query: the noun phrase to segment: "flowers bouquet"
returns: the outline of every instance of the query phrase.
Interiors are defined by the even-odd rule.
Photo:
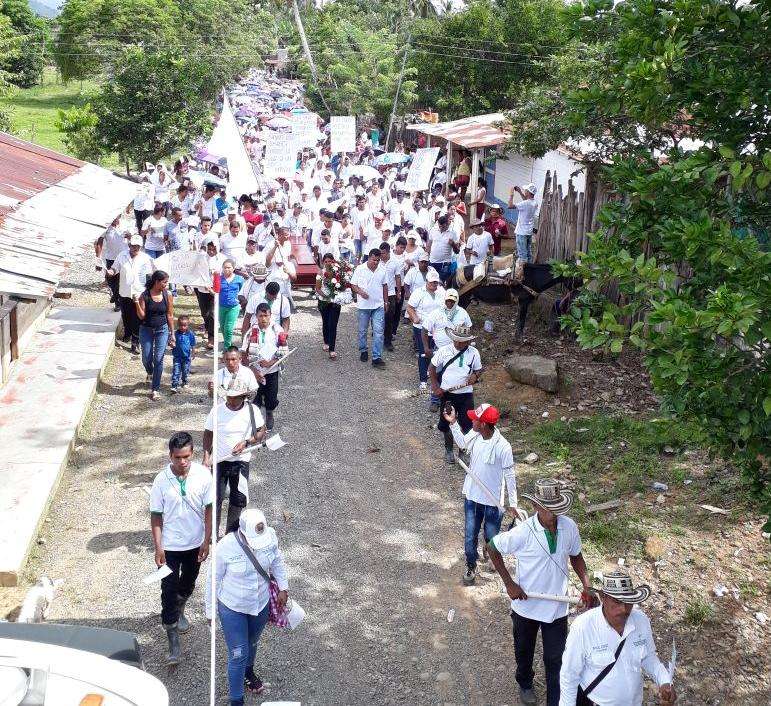
[[[343,261],[339,262],[336,261],[322,268],[321,275],[321,293],[325,299],[337,304],[343,304],[350,303],[352,300],[350,289],[350,282],[353,271],[353,267],[348,263]]]

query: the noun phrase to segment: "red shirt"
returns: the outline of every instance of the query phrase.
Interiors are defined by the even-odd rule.
[[[255,226],[260,225],[263,221],[263,214],[256,212],[246,212],[242,214],[242,215],[247,225],[247,233],[250,234],[254,233]]]
[[[501,245],[501,238],[508,235],[508,222],[501,216],[494,218],[486,218],[483,225],[484,230],[490,232],[493,238],[493,255],[500,255]]]

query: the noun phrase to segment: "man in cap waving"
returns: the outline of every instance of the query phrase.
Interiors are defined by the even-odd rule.
[[[629,575],[618,570],[602,576],[601,605],[577,617],[570,630],[560,672],[560,706],[590,706],[641,706],[643,699],[643,670],[657,682],[660,703],[669,706],[675,703],[676,695],[671,682],[672,676],[658,658],[649,619],[637,606],[650,596],[650,588],[644,584],[635,588]]]
[[[557,706],[560,702],[560,670],[568,629],[567,621],[568,603],[555,600],[528,597],[528,592],[566,597],[569,581],[569,563],[581,580],[583,587],[582,600],[585,605],[591,602],[589,577],[581,549],[581,541],[576,523],[566,515],[573,502],[573,491],[564,489],[557,480],[549,478],[536,480],[534,492],[521,495],[533,503],[536,513],[513,529],[494,536],[487,545],[491,561],[501,577],[511,601],[516,664],[516,680],[520,688],[520,698],[523,704],[535,704],[533,660],[537,635],[540,628],[542,637],[546,684],[547,706]],[[511,576],[503,560],[502,554],[514,555],[517,559],[516,582]]]
[[[517,249],[517,258],[527,262],[532,262],[532,240],[537,209],[535,198],[537,187],[531,183],[522,188],[517,185],[511,189],[508,204],[510,208],[516,208],[518,213],[517,222],[515,228],[515,233]],[[513,196],[515,191],[522,197],[521,201],[514,205]]]
[[[510,507],[514,509],[517,505],[517,494],[512,447],[496,427],[501,415],[496,408],[488,404],[483,404],[475,409],[468,410],[467,414],[474,428],[464,435],[454,410],[444,410],[444,418],[449,425],[453,437],[460,450],[468,450],[470,455],[469,464],[463,487],[465,518],[465,541],[466,571],[463,578],[465,584],[470,585],[475,581],[478,556],[477,544],[479,532],[483,523],[485,541],[489,541],[499,533],[503,514],[503,494],[504,482],[508,493]]]

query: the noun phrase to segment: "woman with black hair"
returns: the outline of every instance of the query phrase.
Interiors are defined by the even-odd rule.
[[[168,274],[161,270],[155,270],[150,277],[145,290],[135,300],[137,315],[141,323],[139,333],[142,362],[147,373],[147,381],[151,383],[151,400],[160,399],[159,389],[163,370],[163,360],[167,345],[174,346],[173,327],[173,300],[168,291]]]

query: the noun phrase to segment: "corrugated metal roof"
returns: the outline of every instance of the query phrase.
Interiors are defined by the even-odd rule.
[[[62,275],[74,257],[89,243],[93,242],[132,199],[137,186],[129,180],[117,177],[107,170],[26,142],[5,133],[0,133],[0,292],[33,297],[53,295]]]
[[[453,121],[430,124],[421,123],[408,125],[407,129],[416,131],[424,134],[441,138],[466,149],[472,149],[495,146],[504,143],[507,139],[506,133],[495,127],[495,123],[504,123],[506,119],[502,112],[470,117]]]

